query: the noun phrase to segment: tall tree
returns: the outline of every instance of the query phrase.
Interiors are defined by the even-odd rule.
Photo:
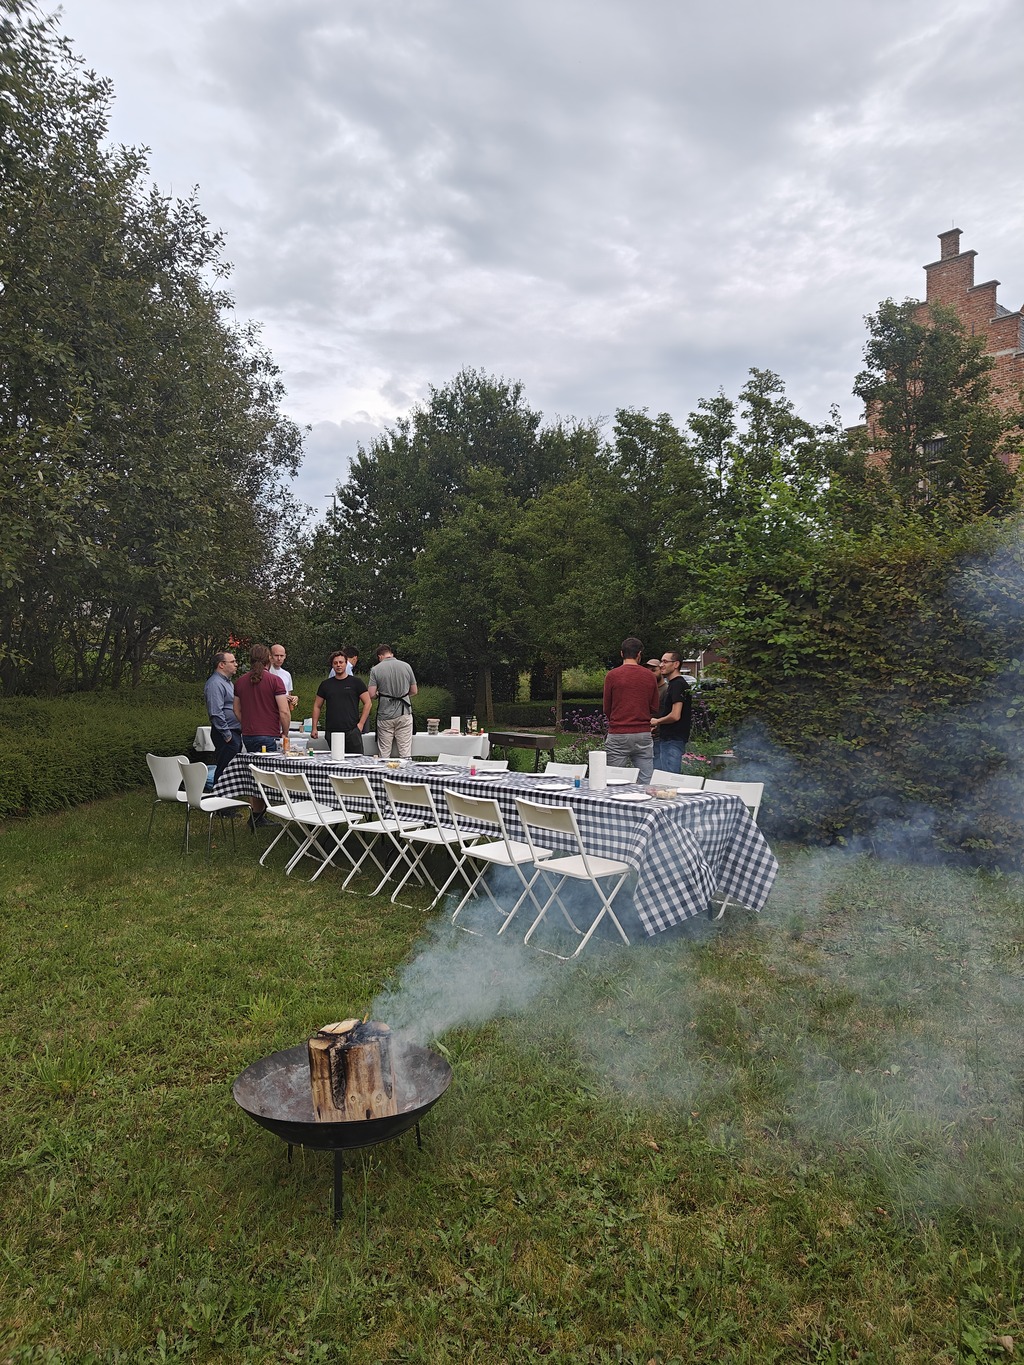
[[[1001,413],[992,399],[991,376],[993,361],[986,355],[984,338],[970,336],[953,310],[932,304],[923,318],[920,304],[911,299],[899,304],[888,298],[866,319],[869,335],[865,350],[865,369],[858,374],[853,390],[867,405],[869,426],[876,447],[884,449],[885,478],[893,493],[909,508],[943,507],[945,516],[953,504],[961,504],[966,520],[985,512],[1004,510],[1012,503],[1016,481],[1002,456],[1015,445],[1019,453],[1024,413]]]
[[[254,329],[225,323],[219,236],[210,229],[194,198],[173,202],[145,186],[146,158],[137,150],[104,148],[111,87],[84,72],[65,41],[22,0],[0,0],[3,45],[0,72],[0,283],[0,510],[10,531],[0,552],[0,637],[7,643],[0,674],[8,689],[137,681],[149,655],[190,610],[231,587],[233,571],[252,583],[268,560],[281,476],[295,469],[300,449],[299,431],[278,411],[283,389]]]

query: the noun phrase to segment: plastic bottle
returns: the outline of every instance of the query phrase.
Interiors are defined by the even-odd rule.
[[[577,773],[574,777],[574,788],[577,792],[581,790],[581,778]]]
[[[470,777],[475,777],[477,774],[477,767],[475,762],[471,762],[469,770]]]

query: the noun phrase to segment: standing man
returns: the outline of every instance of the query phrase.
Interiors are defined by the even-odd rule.
[[[354,675],[345,676],[346,657],[344,651],[337,651],[331,659],[332,674],[319,685],[312,712],[311,738],[318,739],[319,721],[322,710],[326,706],[324,733],[329,742],[333,733],[344,733],[346,753],[362,754],[362,736],[371,708],[371,698],[363,680]]]
[[[285,647],[280,644],[271,645],[270,652],[271,666],[269,670],[270,674],[280,678],[285,688],[290,711],[294,711],[299,697],[294,693],[292,675],[284,666],[286,655]]]
[[[237,681],[234,693],[234,713],[240,724],[243,744],[247,752],[276,752],[281,738],[289,732],[290,716],[284,684],[270,673],[270,651],[264,644],[253,644],[250,653],[251,669]]]
[[[236,656],[230,652],[219,652],[214,657],[214,671],[205,684],[204,696],[211,727],[211,735],[214,746],[216,767],[214,781],[218,779],[236,754],[240,752],[242,746],[240,722],[234,713],[234,689],[231,681],[237,670]]]
[[[414,672],[409,664],[396,658],[390,646],[382,643],[375,652],[377,659],[369,674],[369,696],[378,700],[376,730],[378,757],[391,758],[393,742],[397,742],[399,757],[406,759],[411,756],[413,725],[411,698],[418,690]]]
[[[674,774],[678,774],[689,737],[692,720],[692,697],[689,685],[681,670],[681,658],[677,651],[665,651],[661,657],[662,675],[666,685],[658,715],[651,722],[655,767]]]
[[[643,648],[639,639],[629,636],[621,645],[622,664],[607,673],[604,682],[604,709],[608,722],[605,748],[610,767],[638,767],[638,782],[645,785],[651,781],[654,765],[653,741],[651,735],[651,721],[659,709],[658,685],[653,673],[638,661]]]

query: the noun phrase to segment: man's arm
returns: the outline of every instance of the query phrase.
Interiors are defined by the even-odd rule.
[[[362,709],[358,723],[359,732],[363,731],[371,709],[372,701],[371,695],[369,689],[361,694],[360,701]]]
[[[290,711],[287,692],[283,692],[276,695],[276,699],[282,735],[288,734],[290,727]]]
[[[240,725],[242,722],[242,715],[239,696],[238,698],[237,692],[233,698],[232,706],[234,714]]]
[[[323,706],[323,697],[318,693],[314,700],[312,711],[311,738],[317,738],[318,724],[319,717]]]
[[[683,704],[681,700],[673,704],[668,713],[664,716],[656,718],[652,717],[651,722],[652,729],[664,725],[678,722],[681,718]]]
[[[408,695],[413,696],[417,694],[418,690],[418,686],[414,680],[410,686]]]

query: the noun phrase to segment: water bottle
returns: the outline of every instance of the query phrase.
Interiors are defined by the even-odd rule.
[[[574,777],[574,781],[573,783],[575,791],[578,792],[581,790],[581,778],[579,774],[575,774]]]
[[[474,778],[477,774],[477,767],[475,762],[471,762],[469,770],[469,775]]]

